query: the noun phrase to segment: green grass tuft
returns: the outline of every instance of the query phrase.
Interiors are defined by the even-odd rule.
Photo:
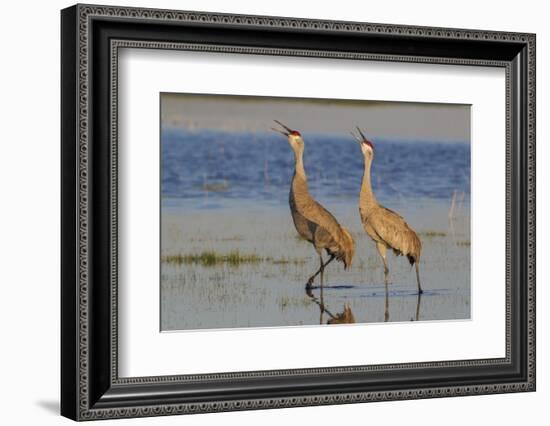
[[[195,264],[207,267],[217,266],[223,264],[227,264],[231,266],[238,266],[242,264],[247,264],[265,262],[269,262],[275,265],[291,264],[296,265],[304,264],[307,260],[303,259],[298,259],[284,258],[274,259],[270,257],[265,258],[254,254],[243,254],[236,250],[233,250],[226,254],[222,254],[211,251],[204,251],[198,254],[172,255],[166,256],[162,258],[162,262],[165,263],[181,265],[186,264]]]
[[[255,254],[243,255],[236,251],[231,251],[230,253],[223,257],[223,260],[233,266],[237,266],[242,263],[257,263],[262,261],[263,259]]]
[[[198,254],[177,255],[167,256],[162,260],[166,263],[185,264],[199,264],[208,267],[226,263],[232,266],[237,266],[243,263],[254,263],[261,262],[263,259],[256,255],[243,255],[236,251],[232,251],[227,254],[220,254],[213,251],[204,251]]]

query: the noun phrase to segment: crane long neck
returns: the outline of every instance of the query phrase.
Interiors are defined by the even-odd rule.
[[[364,166],[364,170],[361,188],[360,192],[359,203],[361,208],[369,209],[371,207],[378,205],[376,198],[372,190],[371,179],[371,172],[372,156],[365,156]]]
[[[307,193],[308,189],[307,182],[307,178],[304,167],[303,160],[303,150],[294,150],[295,158],[295,171],[292,182],[292,188],[295,193],[303,192]]]

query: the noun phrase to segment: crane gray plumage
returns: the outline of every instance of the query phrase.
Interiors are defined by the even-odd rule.
[[[376,243],[376,247],[383,261],[385,281],[387,285],[389,271],[386,260],[386,249],[392,249],[396,255],[402,255],[406,256],[411,265],[415,264],[418,290],[421,295],[422,291],[419,273],[419,264],[422,247],[419,237],[403,218],[395,212],[379,204],[372,190],[371,181],[371,166],[374,155],[374,148],[371,142],[366,138],[361,130],[357,127],[360,137],[353,136],[360,145],[364,156],[364,171],[359,200],[359,210],[364,229],[371,239]]]
[[[320,268],[308,280],[305,288],[309,290],[316,276],[321,274],[321,292],[323,284],[323,273],[326,266],[334,259],[343,262],[346,269],[351,266],[355,250],[355,244],[353,238],[347,229],[340,225],[333,215],[322,206],[310,195],[303,160],[304,142],[300,133],[275,120],[285,130],[271,129],[286,136],[295,156],[295,169],[291,184],[289,196],[289,204],[294,224],[299,235],[304,239],[312,243],[319,256],[320,262]],[[322,253],[324,249],[330,257],[327,262],[323,262]]]

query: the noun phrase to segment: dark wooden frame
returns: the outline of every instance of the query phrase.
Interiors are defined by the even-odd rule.
[[[81,5],[76,5],[61,12],[62,86],[61,150],[62,177],[61,390],[61,414],[76,420],[267,408],[524,391],[535,391],[535,35],[485,31],[343,22]],[[117,366],[117,215],[116,124],[117,52],[120,47],[227,51],[241,54],[292,55],[349,59],[493,66],[506,68],[507,139],[506,180],[506,268],[507,338],[506,358],[372,366],[327,367],[319,369],[283,370],[187,376],[119,378]]]

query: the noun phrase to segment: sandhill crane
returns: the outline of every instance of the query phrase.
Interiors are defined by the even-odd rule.
[[[355,243],[349,231],[339,224],[332,214],[315,201],[309,193],[307,179],[303,163],[304,141],[300,133],[275,120],[284,130],[271,129],[286,136],[295,156],[295,169],[291,184],[289,199],[290,208],[295,227],[299,235],[313,245],[319,256],[320,268],[307,280],[306,291],[310,294],[315,277],[320,274],[321,304],[323,292],[323,273],[327,265],[335,259],[343,262],[346,269],[351,266],[355,248]],[[330,258],[324,263],[322,253],[324,249]]]
[[[360,137],[352,133],[353,137],[360,145],[364,158],[364,171],[360,193],[359,202],[360,217],[366,232],[375,243],[384,265],[384,275],[386,287],[388,282],[388,275],[389,271],[386,260],[386,249],[392,249],[396,255],[406,255],[411,265],[415,264],[418,290],[419,294],[423,293],[419,273],[419,263],[421,252],[421,241],[415,232],[401,216],[379,204],[372,190],[371,181],[371,166],[374,155],[374,146],[364,135],[362,131],[357,127]]]

